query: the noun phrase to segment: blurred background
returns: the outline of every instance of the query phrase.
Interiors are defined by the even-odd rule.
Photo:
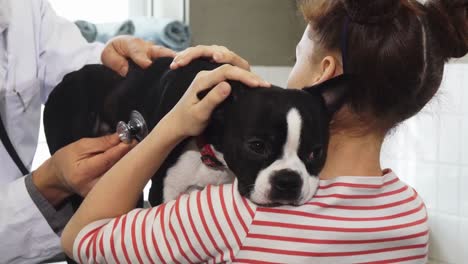
[[[297,13],[295,0],[275,0],[274,6],[270,0],[82,0],[48,0],[58,14],[77,23],[88,40],[104,41],[119,32],[132,32],[176,49],[199,44],[216,44],[226,46],[245,58],[253,65],[252,70],[271,82],[284,87],[294,61],[295,46],[300,38],[305,27],[301,16]],[[420,114],[404,123],[394,130],[385,143],[382,153],[382,163],[384,167],[393,169],[400,178],[415,188],[423,198],[428,209],[431,229],[430,264],[468,264],[468,102],[468,57],[448,63],[442,87],[438,95]],[[33,167],[37,167],[49,154],[42,129],[41,128],[40,141]],[[94,39],[93,24],[97,32]]]

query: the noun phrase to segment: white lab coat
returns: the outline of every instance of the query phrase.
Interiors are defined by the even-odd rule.
[[[30,168],[37,145],[41,106],[46,100],[53,87],[59,83],[65,74],[78,69],[86,64],[99,63],[103,45],[86,43],[74,24],[56,15],[46,0],[0,0],[0,68],[3,72],[0,76],[0,113],[13,145],[26,166]],[[50,258],[60,253],[61,249],[59,237],[55,234],[31,199],[25,187],[25,180],[1,143],[0,153],[0,263],[36,263]]]

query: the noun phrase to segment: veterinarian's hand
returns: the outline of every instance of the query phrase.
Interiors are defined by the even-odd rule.
[[[250,71],[250,66],[248,62],[244,59],[235,53],[223,46],[212,45],[212,46],[199,45],[195,47],[191,47],[183,51],[178,53],[174,59],[173,63],[170,65],[171,69],[176,69],[185,66],[195,59],[204,57],[207,58],[211,58],[214,62],[222,64],[230,64],[246,70]]]
[[[33,173],[33,182],[37,188],[51,204],[55,205],[59,204],[67,197],[75,193],[85,197],[91,189],[103,174],[108,170],[135,145],[122,144],[117,135],[111,135],[98,138],[90,138],[82,139],[59,150]]]
[[[131,59],[142,68],[146,68],[152,64],[152,59],[163,57],[174,57],[177,53],[170,49],[160,46],[154,45],[153,43],[145,41],[141,39],[130,36],[119,36],[110,40],[102,53],[101,59],[103,64],[117,72],[122,76],[126,76],[128,72],[128,63],[127,59]]]
[[[231,87],[225,80],[235,80],[243,83],[250,87],[270,87],[269,83],[264,81],[260,77],[253,73],[235,66],[226,64],[211,71],[203,71],[198,74],[186,92],[177,104],[168,114],[164,119],[171,120],[165,123],[170,125],[175,133],[175,137],[186,137],[199,135],[205,128],[208,123],[213,110],[230,95]],[[214,88],[200,101],[197,96],[198,93],[209,88]]]

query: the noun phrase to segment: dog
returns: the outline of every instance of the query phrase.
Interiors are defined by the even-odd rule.
[[[348,77],[343,75],[318,85],[300,90],[286,89],[275,86],[268,88],[250,88],[239,82],[229,81],[232,88],[231,95],[214,110],[210,122],[203,135],[186,139],[173,150],[152,179],[149,201],[152,206],[175,199],[180,195],[206,186],[233,182],[237,177],[239,193],[254,203],[263,206],[290,205],[301,205],[311,199],[318,186],[318,175],[325,163],[329,138],[329,123],[334,113],[344,104],[350,81]],[[149,129],[153,128],[177,103],[198,73],[203,70],[213,70],[221,65],[200,58],[175,71],[168,68],[173,58],[159,58],[148,69],[142,69],[132,63],[128,76],[124,78],[102,65],[88,65],[78,71],[68,74],[50,95],[45,106],[44,125],[47,142],[51,153],[81,138],[99,136],[114,133],[118,121],[127,121],[132,110],[140,112],[146,121]],[[201,100],[207,93],[209,89],[198,94]]]

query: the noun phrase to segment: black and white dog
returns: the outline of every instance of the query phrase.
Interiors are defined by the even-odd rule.
[[[278,87],[259,89],[251,89],[238,82],[230,82],[233,94],[214,111],[210,124],[202,136],[185,140],[174,149],[162,166],[153,177],[149,200],[153,206],[176,198],[182,193],[211,184],[216,185],[231,182],[237,177],[239,193],[257,204],[266,206],[279,205],[300,205],[310,200],[318,187],[318,174],[324,165],[329,137],[329,124],[332,114],[342,106],[349,83],[348,78],[342,76],[316,86],[300,90],[285,89]],[[133,65],[126,79],[101,65],[90,65],[67,75],[51,94],[46,105],[44,116],[45,131],[49,147],[52,154],[63,146],[85,137],[95,137],[115,132],[116,123],[121,120],[128,120],[131,110],[137,110],[142,114],[150,129],[176,104],[200,70],[211,70],[220,66],[204,60],[197,60],[185,67],[175,70],[168,69],[172,58],[157,59],[146,71]],[[206,95],[206,91],[198,97]]]

